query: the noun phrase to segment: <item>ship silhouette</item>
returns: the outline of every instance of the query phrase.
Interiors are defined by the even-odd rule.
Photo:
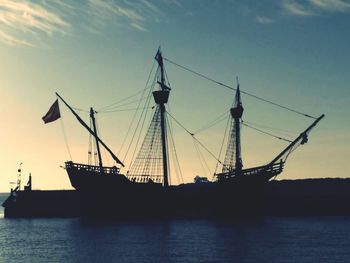
[[[183,68],[188,69],[163,57],[159,49],[155,57],[158,66],[156,73],[156,89],[152,93],[155,104],[153,116],[141,146],[127,173],[123,174],[121,170],[125,165],[103,141],[98,133],[95,117],[96,111],[91,107],[90,112],[90,125],[84,122],[77,112],[56,92],[58,99],[63,102],[82,125],[91,135],[94,140],[98,159],[98,163],[94,165],[90,163],[85,164],[68,161],[64,164],[71,183],[79,195],[79,202],[83,216],[114,218],[146,217],[219,216],[231,216],[235,217],[258,214],[263,210],[262,199],[267,183],[282,172],[289,154],[298,146],[307,143],[309,133],[324,116],[316,118],[306,114],[301,114],[313,119],[312,123],[293,140],[289,141],[289,145],[265,165],[256,167],[244,168],[241,153],[241,125],[249,125],[242,121],[244,110],[241,97],[241,92],[238,80],[235,90],[235,96],[233,105],[230,109],[230,128],[228,134],[226,153],[223,161],[218,160],[222,168],[220,172],[215,173],[212,180],[197,176],[194,183],[186,183],[175,185],[170,185],[169,158],[170,139],[168,122],[170,117],[185,129],[182,124],[167,111],[167,105],[171,90],[167,80],[164,64],[165,59]],[[104,166],[101,154],[102,147],[108,151],[115,162],[115,166]],[[274,103],[277,106],[300,113],[284,106]],[[200,75],[210,81],[214,81],[204,75]],[[191,137],[195,135],[187,131]],[[215,81],[219,85],[226,85]]]

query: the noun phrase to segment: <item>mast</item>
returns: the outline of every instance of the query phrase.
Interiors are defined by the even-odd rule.
[[[237,85],[237,89],[235,97],[235,107],[230,110],[231,115],[234,120],[235,134],[235,154],[236,152],[235,159],[235,165],[236,175],[241,175],[242,168],[243,166],[241,156],[241,141],[240,120],[242,116],[243,112],[244,109],[243,109],[241,100],[239,82]]]
[[[228,137],[227,147],[222,172],[225,173],[230,172],[228,173],[234,172],[235,175],[241,175],[243,166],[241,156],[241,118],[243,113],[243,109],[242,104],[239,84],[237,79],[237,85],[236,92],[233,105],[230,110],[231,119],[229,136]]]
[[[112,157],[116,162],[124,167],[124,164],[119,159],[109,148],[97,135],[80,117],[73,109],[74,108],[70,107],[68,103],[56,92],[57,97],[61,99],[61,100],[69,109],[81,124],[86,128],[105,149],[110,153]]]
[[[163,61],[162,53],[159,48],[155,58],[159,65],[161,74],[160,78],[160,82],[158,81],[160,86],[160,90],[153,92],[153,96],[155,101],[159,106],[160,110],[160,114],[161,136],[162,150],[163,168],[163,179],[164,187],[169,187],[168,170],[168,166],[167,145],[166,128],[165,109],[165,105],[168,101],[169,94],[171,89],[165,84],[165,77]]]
[[[91,106],[90,111],[90,117],[92,121],[94,132],[96,136],[95,136],[97,152],[98,154],[99,162],[100,172],[103,173],[103,167],[101,153],[100,151],[99,142],[97,134],[97,130],[96,125],[95,118],[94,114],[95,112]]]

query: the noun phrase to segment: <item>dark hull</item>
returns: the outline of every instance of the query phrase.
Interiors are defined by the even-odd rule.
[[[173,219],[176,215],[179,217],[225,217],[260,216],[350,216],[350,179],[303,179],[305,180],[285,181],[273,181],[268,183],[265,188],[265,192],[263,198],[256,200],[248,199],[225,199],[221,200],[215,204],[214,209],[209,210],[207,204],[202,201],[198,203],[190,200],[170,211]],[[158,217],[165,216],[165,212],[160,210],[161,205],[157,205],[156,200],[153,202],[148,199],[142,200],[138,202],[134,200],[137,210],[130,207],[121,208],[110,202],[105,203],[101,195],[95,199],[97,195],[92,192],[87,196],[94,205],[89,205],[86,199],[81,200],[79,192],[74,190],[48,191],[18,191],[11,195],[7,199],[3,204],[6,218],[19,217],[25,218],[32,217],[74,217],[88,215],[94,217],[117,218],[134,217],[138,218],[147,217]],[[193,183],[182,187],[187,188],[184,192],[189,191],[193,192]],[[126,195],[121,200],[125,200],[124,204],[130,203]],[[254,207],[248,207],[244,205],[248,203],[252,203]],[[81,211],[82,207],[87,208],[87,211]],[[185,196],[181,190],[179,196]],[[193,194],[188,194],[188,198]],[[100,208],[101,204],[106,204]]]
[[[263,174],[232,178],[223,182],[207,183],[197,183],[185,184],[164,188],[162,185],[153,183],[137,183],[130,181],[122,174],[112,175],[102,175],[98,172],[75,169],[74,167],[66,169],[73,187],[78,191],[82,201],[82,210],[84,215],[92,217],[122,218],[137,217],[195,217],[226,216],[235,217],[255,215],[261,213],[262,203],[265,188],[269,178]]]

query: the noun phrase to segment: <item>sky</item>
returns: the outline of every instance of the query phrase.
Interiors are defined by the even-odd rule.
[[[144,89],[159,45],[165,58],[235,87],[237,75],[242,90],[313,116],[327,115],[310,134],[309,143],[297,149],[289,158],[285,170],[278,179],[293,179],[350,176],[348,161],[350,154],[349,88],[350,78],[350,1],[340,0],[268,0],[264,1],[240,0],[166,0],[111,1],[88,0],[82,1],[46,0],[0,0],[0,82],[2,123],[1,128],[1,153],[0,192],[8,192],[17,178],[19,166],[22,162],[22,185],[27,181],[29,173],[33,174],[33,189],[71,189],[70,183],[63,167],[65,161],[87,162],[89,136],[61,103],[61,120],[45,125],[41,119],[55,100],[57,92],[79,111],[80,116],[88,122],[88,111],[91,106],[95,108],[101,137],[122,159],[132,138],[123,142],[137,105],[137,96],[134,100],[126,98]],[[234,96],[233,91],[211,83],[185,71],[168,62],[164,62],[172,89],[168,111],[190,131],[196,131],[230,109]],[[273,134],[293,138],[310,124],[313,120],[243,95],[244,120],[274,128]],[[184,181],[189,183],[197,175],[212,177],[217,162],[201,147],[199,155],[192,138],[173,122],[174,138]],[[267,163],[285,147],[286,143],[244,127],[241,135],[244,168]],[[226,125],[225,121],[195,135],[214,155],[218,156]],[[103,112],[106,106],[119,102],[112,112]],[[109,157],[103,152],[105,165],[114,165]],[[131,162],[130,153],[125,160],[126,168],[121,171],[126,172]],[[199,160],[200,153],[206,161],[203,165]]]

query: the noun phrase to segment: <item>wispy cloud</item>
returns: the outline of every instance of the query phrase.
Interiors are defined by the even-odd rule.
[[[43,33],[47,35],[51,35],[56,32],[65,33],[65,31],[70,25],[57,13],[45,7],[44,4],[38,4],[27,1],[1,0],[0,3],[0,41],[9,45],[19,45],[32,46],[36,44],[30,40],[37,38],[40,33]],[[59,3],[61,1],[53,0],[53,2]]]
[[[282,2],[282,6],[285,11],[289,14],[291,15],[302,16],[309,16],[314,15],[313,11],[308,9],[307,7],[299,2],[292,0],[285,0]]]
[[[133,29],[141,31],[147,31],[147,23],[152,19],[157,20],[162,13],[158,7],[154,5],[151,1],[147,0],[131,1],[116,1],[108,0],[104,1],[98,0],[88,0],[89,9],[88,12],[93,16],[91,22],[93,27],[105,26],[110,23],[113,22],[122,27],[128,27],[129,29]]]
[[[181,2],[181,0],[164,0],[165,3],[170,5],[174,5],[178,7],[182,7],[183,6]]]
[[[265,24],[265,25],[274,23],[274,20],[268,17],[262,16],[256,16],[256,21],[261,24]]]
[[[150,9],[151,10],[156,13],[160,13],[160,11],[158,7],[157,7],[149,1],[147,0],[140,0],[145,6],[146,7]]]
[[[17,46],[36,46],[44,36],[51,36],[57,33],[63,35],[70,31],[72,26],[67,19],[73,19],[75,28],[79,24],[93,32],[99,32],[103,29],[111,25],[121,28],[145,32],[151,22],[158,22],[162,20],[163,16],[161,9],[161,5],[155,5],[154,1],[148,0],[129,1],[123,0],[85,0],[78,3],[67,0],[0,0],[0,41],[8,45]],[[164,0],[160,1],[163,5],[171,5],[180,6],[180,1],[176,0]],[[78,16],[82,16],[77,20]]]
[[[141,25],[137,23],[131,23],[130,26],[140,31],[145,31],[143,32],[147,31],[146,28],[145,28]]]
[[[337,12],[346,12],[350,11],[350,3],[345,1],[339,0],[310,0],[311,4],[318,8],[326,11]]]
[[[321,15],[326,13],[335,12],[340,12],[344,13],[350,11],[350,2],[343,0],[282,0],[282,7],[285,12],[290,15],[301,16],[308,16]]]
[[[26,41],[15,37],[4,32],[0,30],[0,40],[4,43],[9,45],[13,45],[20,46],[18,45],[25,46],[32,46],[32,44]]]
[[[63,0],[0,0],[0,42],[14,46],[36,46],[40,43],[45,42],[45,38],[55,35],[64,35],[77,29],[83,28],[95,33],[118,29],[145,32],[149,31],[154,23],[165,23],[170,19],[167,13],[177,9],[182,11],[183,16],[193,16],[194,12],[198,13],[205,8],[213,8],[207,4],[202,4],[198,6],[188,3],[184,0],[83,0],[79,1]],[[223,3],[240,11],[239,15],[249,16],[257,23],[265,25],[275,23],[286,17],[314,17],[322,15],[350,12],[350,0],[271,0],[264,4],[254,6],[247,1],[227,0],[216,0],[209,3],[222,6]]]

